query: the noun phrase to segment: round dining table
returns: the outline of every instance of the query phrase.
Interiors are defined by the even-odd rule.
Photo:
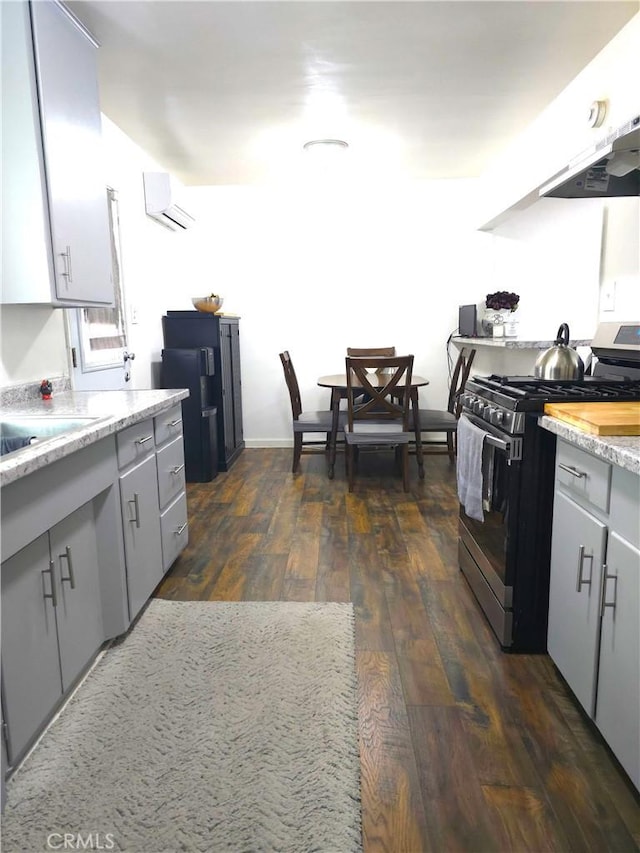
[[[330,435],[328,469],[328,475],[331,480],[334,475],[339,415],[340,400],[346,398],[348,385],[346,373],[320,376],[317,381],[318,386],[329,388],[331,392],[332,429]],[[429,384],[429,380],[418,375],[412,375],[410,389],[410,398],[413,414],[416,449],[416,457],[420,478],[424,478],[424,468],[419,418],[418,389]],[[367,380],[376,387],[384,387],[388,378],[383,373],[382,375],[367,373]],[[354,376],[352,383],[352,388],[361,388]]]

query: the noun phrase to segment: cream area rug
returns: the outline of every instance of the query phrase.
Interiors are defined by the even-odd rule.
[[[173,602],[154,599],[125,638],[106,652],[8,784],[6,809],[2,820],[2,852],[95,849],[147,853],[262,851],[341,853],[361,850],[359,752],[358,748],[353,613],[351,604],[258,602]]]

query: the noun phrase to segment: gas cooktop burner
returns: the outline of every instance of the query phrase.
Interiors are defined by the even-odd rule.
[[[635,401],[640,400],[640,379],[616,379],[593,376],[589,376],[580,381],[572,380],[549,381],[530,376],[508,376],[492,375],[488,377],[476,376],[467,382],[466,393],[461,396],[463,407],[479,412],[483,407],[480,402],[474,406],[474,401],[483,401],[493,407],[500,407],[515,412],[543,413],[545,403],[560,402]]]
[[[501,393],[516,399],[541,400],[547,402],[569,400],[581,402],[604,400],[634,400],[640,398],[640,380],[615,379],[591,376],[585,377],[581,380],[546,380],[528,376],[505,376],[493,375],[487,378],[473,377],[475,381],[497,390]]]

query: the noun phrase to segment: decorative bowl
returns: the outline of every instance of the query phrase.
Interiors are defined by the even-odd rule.
[[[221,309],[224,299],[220,296],[213,295],[209,296],[192,298],[192,303],[195,308],[200,311],[210,313],[216,313]]]

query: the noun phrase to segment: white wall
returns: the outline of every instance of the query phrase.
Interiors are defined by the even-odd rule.
[[[599,321],[640,321],[640,199],[634,198],[610,199],[605,207],[604,226],[604,247],[601,269],[600,305]],[[613,288],[614,294],[613,305],[604,301],[604,290]]]
[[[143,171],[163,171],[163,167],[151,158],[112,122],[103,115],[103,136],[105,145],[107,182],[118,192],[122,256],[122,269],[127,313],[130,320],[134,307],[138,323],[129,323],[129,348],[137,356],[132,366],[132,388],[139,389],[158,387],[158,371],[161,358],[162,341],[161,318],[168,308],[192,308],[187,298],[192,275],[189,263],[188,232],[173,232],[146,215],[144,203]]]
[[[62,310],[40,305],[8,305],[1,308],[0,315],[0,387],[33,382],[38,387],[43,378],[50,378],[62,376],[68,377]]]
[[[457,307],[485,292],[491,237],[472,230],[469,224],[473,182],[446,181],[404,185],[319,188],[267,187],[206,187],[189,190],[189,205],[205,228],[208,238],[193,242],[195,275],[181,286],[185,297],[214,291],[224,296],[224,312],[240,314],[245,435],[248,444],[277,444],[290,439],[290,407],[278,353],[288,348],[295,364],[305,408],[329,407],[329,391],[316,386],[319,375],[343,371],[346,346],[396,345],[396,351],[415,354],[415,372],[430,378],[430,387],[422,392],[424,405],[443,406],[447,395],[446,339],[457,327]]]

